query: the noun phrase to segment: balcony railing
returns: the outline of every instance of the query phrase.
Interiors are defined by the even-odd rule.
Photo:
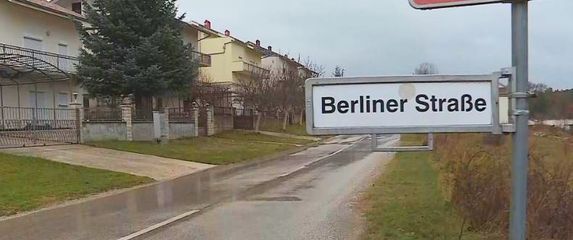
[[[36,70],[48,74],[56,73],[57,74],[64,74],[73,72],[75,69],[74,65],[78,63],[78,59],[75,57],[43,51],[26,48],[0,43],[0,65],[8,66],[18,71]]]
[[[198,60],[199,63],[201,67],[210,67],[211,65],[211,56],[209,55],[194,51],[193,52],[193,57]]]
[[[235,66],[236,66],[234,70],[236,72],[240,72],[252,75],[252,76],[256,76],[257,78],[261,78],[266,79],[270,77],[270,70],[264,68],[253,64],[242,61],[237,61]]]

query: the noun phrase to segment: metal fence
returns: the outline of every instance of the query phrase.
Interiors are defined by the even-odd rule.
[[[193,109],[187,108],[169,108],[165,110],[168,112],[169,120],[169,122],[191,123],[195,123],[195,118]]]
[[[234,109],[231,107],[215,107],[213,108],[214,112],[214,115],[231,115],[231,117],[234,113]]]
[[[152,122],[153,120],[153,110],[151,109],[141,109],[135,108],[132,112],[132,121],[135,122]]]
[[[97,107],[99,108],[84,108],[84,122],[121,122],[123,121],[122,114],[122,110],[123,109],[119,108]]]
[[[254,110],[252,109],[244,109],[238,108],[236,109],[235,110],[235,116],[254,116]]]
[[[75,109],[42,108],[0,107],[0,148],[7,147],[16,147],[38,145],[47,145],[67,143],[79,143],[79,124],[78,122],[79,110]]]

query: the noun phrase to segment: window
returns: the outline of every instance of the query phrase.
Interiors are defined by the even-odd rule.
[[[83,107],[85,108],[89,108],[90,106],[90,98],[88,94],[83,94]]]
[[[47,108],[48,106],[48,102],[47,97],[45,92],[37,91],[30,91],[29,99],[29,103],[30,103],[29,107],[36,108],[34,107],[43,108]]]
[[[72,11],[73,11],[79,14],[82,14],[82,3],[80,2],[76,2],[72,3]]]
[[[58,58],[58,67],[62,70],[66,71],[70,71],[70,63],[68,59],[60,58]],[[59,45],[58,43],[58,53],[61,55],[68,55],[68,46],[65,44],[60,43]]]
[[[58,107],[64,107],[64,108],[69,106],[69,101],[68,93],[59,93],[58,96]]]
[[[24,48],[27,48],[35,50],[39,50],[39,51],[43,50],[43,44],[41,39],[25,36],[24,38],[23,45]]]

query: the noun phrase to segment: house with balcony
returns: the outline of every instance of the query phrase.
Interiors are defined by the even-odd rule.
[[[199,27],[204,32],[212,33],[211,37],[203,35],[199,41],[202,52],[211,56],[212,66],[201,68],[201,72],[209,81],[222,84],[234,85],[242,79],[265,79],[269,78],[270,70],[263,67],[261,60],[264,53],[251,45],[232,36],[230,31],[225,29],[224,34],[214,30],[211,26],[211,22],[207,20],[202,24],[194,22],[193,24]]]
[[[50,137],[46,141],[62,140],[60,136],[66,136],[66,142],[77,142],[76,125],[72,120],[78,118],[70,103],[78,103],[85,108],[84,116],[92,116],[92,110],[117,104],[119,99],[100,99],[90,98],[87,91],[82,88],[75,75],[75,66],[78,62],[77,56],[82,45],[75,23],[86,20],[82,14],[83,2],[79,0],[0,0],[0,65],[0,146],[27,143],[32,138],[30,130],[61,130],[51,133],[36,131],[34,140],[41,134]],[[189,23],[182,22],[182,37],[185,43],[193,44],[194,56],[202,68],[211,66],[210,56],[202,53],[198,38],[211,35],[209,32],[201,32],[201,28]],[[138,107],[152,106],[161,101],[163,106],[178,107],[186,100],[167,95],[163,98],[153,98]],[[121,111],[115,111],[104,118],[120,120]]]
[[[74,66],[81,44],[78,34],[75,30],[74,20],[81,20],[82,16],[72,11],[48,2],[40,0],[0,0],[0,28],[2,32],[0,36],[0,107],[49,108],[67,107],[72,100],[73,93],[80,92],[79,86],[73,77]]]
[[[306,79],[319,76],[317,75],[319,74],[313,71],[303,64],[296,59],[291,57],[291,58],[286,54],[281,54],[274,51],[271,45],[265,48],[261,46],[261,40],[257,40],[254,42],[246,42],[251,46],[256,49],[264,53],[262,57],[261,62],[263,68],[271,70],[270,71],[271,76],[277,76],[286,74],[292,76],[297,76],[303,79]]]
[[[211,66],[211,57],[208,55],[201,52],[201,46],[199,42],[200,37],[208,37],[213,33],[205,32],[201,32],[201,29],[195,25],[182,21],[182,33],[183,43],[192,45],[193,51],[193,56],[198,62],[200,67],[207,67]],[[164,107],[182,107],[187,104],[188,99],[180,97],[170,93],[168,93],[164,96],[156,97],[136,97],[135,102],[137,108],[142,109],[153,109],[160,105]],[[50,2],[59,6],[77,13],[82,14],[83,8],[82,4],[86,4],[81,0],[53,0]],[[86,95],[85,99],[88,103],[83,105],[86,107],[104,106],[118,102],[120,100],[106,99],[88,99]],[[92,4],[94,0],[88,0],[87,3]]]

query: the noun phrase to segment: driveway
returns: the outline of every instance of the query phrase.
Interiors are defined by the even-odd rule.
[[[83,145],[61,145],[57,146],[35,147],[24,148],[4,149],[0,150],[2,152],[16,155],[38,157],[54,161],[59,162],[88,167],[127,173],[140,176],[144,176],[152,178],[156,180],[164,180],[186,175],[194,172],[212,167],[213,165],[192,162],[140,154],[101,148],[97,148]]]

